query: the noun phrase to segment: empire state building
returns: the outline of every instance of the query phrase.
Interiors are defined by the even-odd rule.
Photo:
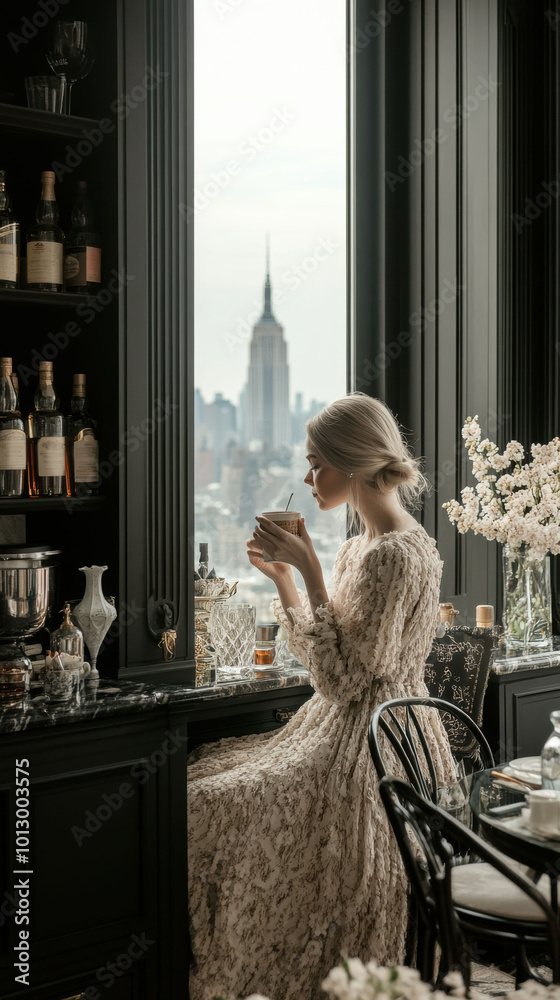
[[[264,450],[278,452],[291,447],[291,425],[289,403],[289,370],[287,360],[287,346],[283,334],[283,328],[277,321],[272,311],[269,266],[267,257],[267,270],[264,291],[264,307],[262,315],[253,328],[250,353],[247,393],[248,440],[250,444],[258,442]]]

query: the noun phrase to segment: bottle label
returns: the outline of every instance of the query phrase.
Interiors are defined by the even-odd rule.
[[[48,283],[63,285],[63,248],[61,243],[44,241],[27,242],[27,284]]]
[[[97,247],[86,247],[86,259],[87,281],[94,283],[101,283],[101,248]]]
[[[74,463],[74,481],[77,483],[97,483],[99,480],[99,452],[98,443],[91,429],[87,428],[79,432],[74,441],[73,451]]]
[[[19,225],[16,223],[10,223],[0,227],[0,280],[17,282],[19,252]]]
[[[0,430],[0,470],[5,471],[25,470],[26,466],[26,435],[23,430],[13,429]]]
[[[65,259],[65,280],[67,288],[83,286],[89,283],[101,283],[101,249],[97,247],[84,246],[82,247],[72,247]]]
[[[65,475],[65,437],[42,437],[37,440],[37,455],[38,477],[60,477]]]
[[[78,285],[81,283],[78,279],[81,271],[81,259],[82,255],[78,250],[75,253],[67,254],[64,263],[64,274],[66,286]]]

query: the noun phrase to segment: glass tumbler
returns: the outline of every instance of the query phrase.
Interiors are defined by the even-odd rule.
[[[58,113],[62,113],[64,102],[66,83],[64,77],[50,76],[43,76],[25,77],[25,83],[28,107],[35,109]]]
[[[218,661],[218,666],[232,666],[241,667],[253,665],[255,636],[256,608],[248,604],[229,604],[225,602],[216,602],[213,607],[210,616],[209,627],[212,643],[216,650]]]

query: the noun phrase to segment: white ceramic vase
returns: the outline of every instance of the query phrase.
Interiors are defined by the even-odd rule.
[[[84,634],[84,639],[89,651],[91,667],[90,679],[97,677],[96,663],[99,649],[108,630],[117,615],[116,607],[105,600],[101,586],[102,575],[108,566],[94,566],[80,567],[80,571],[86,574],[86,587],[84,597],[74,610],[73,614]]]

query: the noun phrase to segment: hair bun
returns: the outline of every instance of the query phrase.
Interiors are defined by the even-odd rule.
[[[403,460],[394,459],[387,464],[382,471],[387,474],[405,480],[409,479],[411,476],[415,474],[415,469],[411,461],[407,459]]]

